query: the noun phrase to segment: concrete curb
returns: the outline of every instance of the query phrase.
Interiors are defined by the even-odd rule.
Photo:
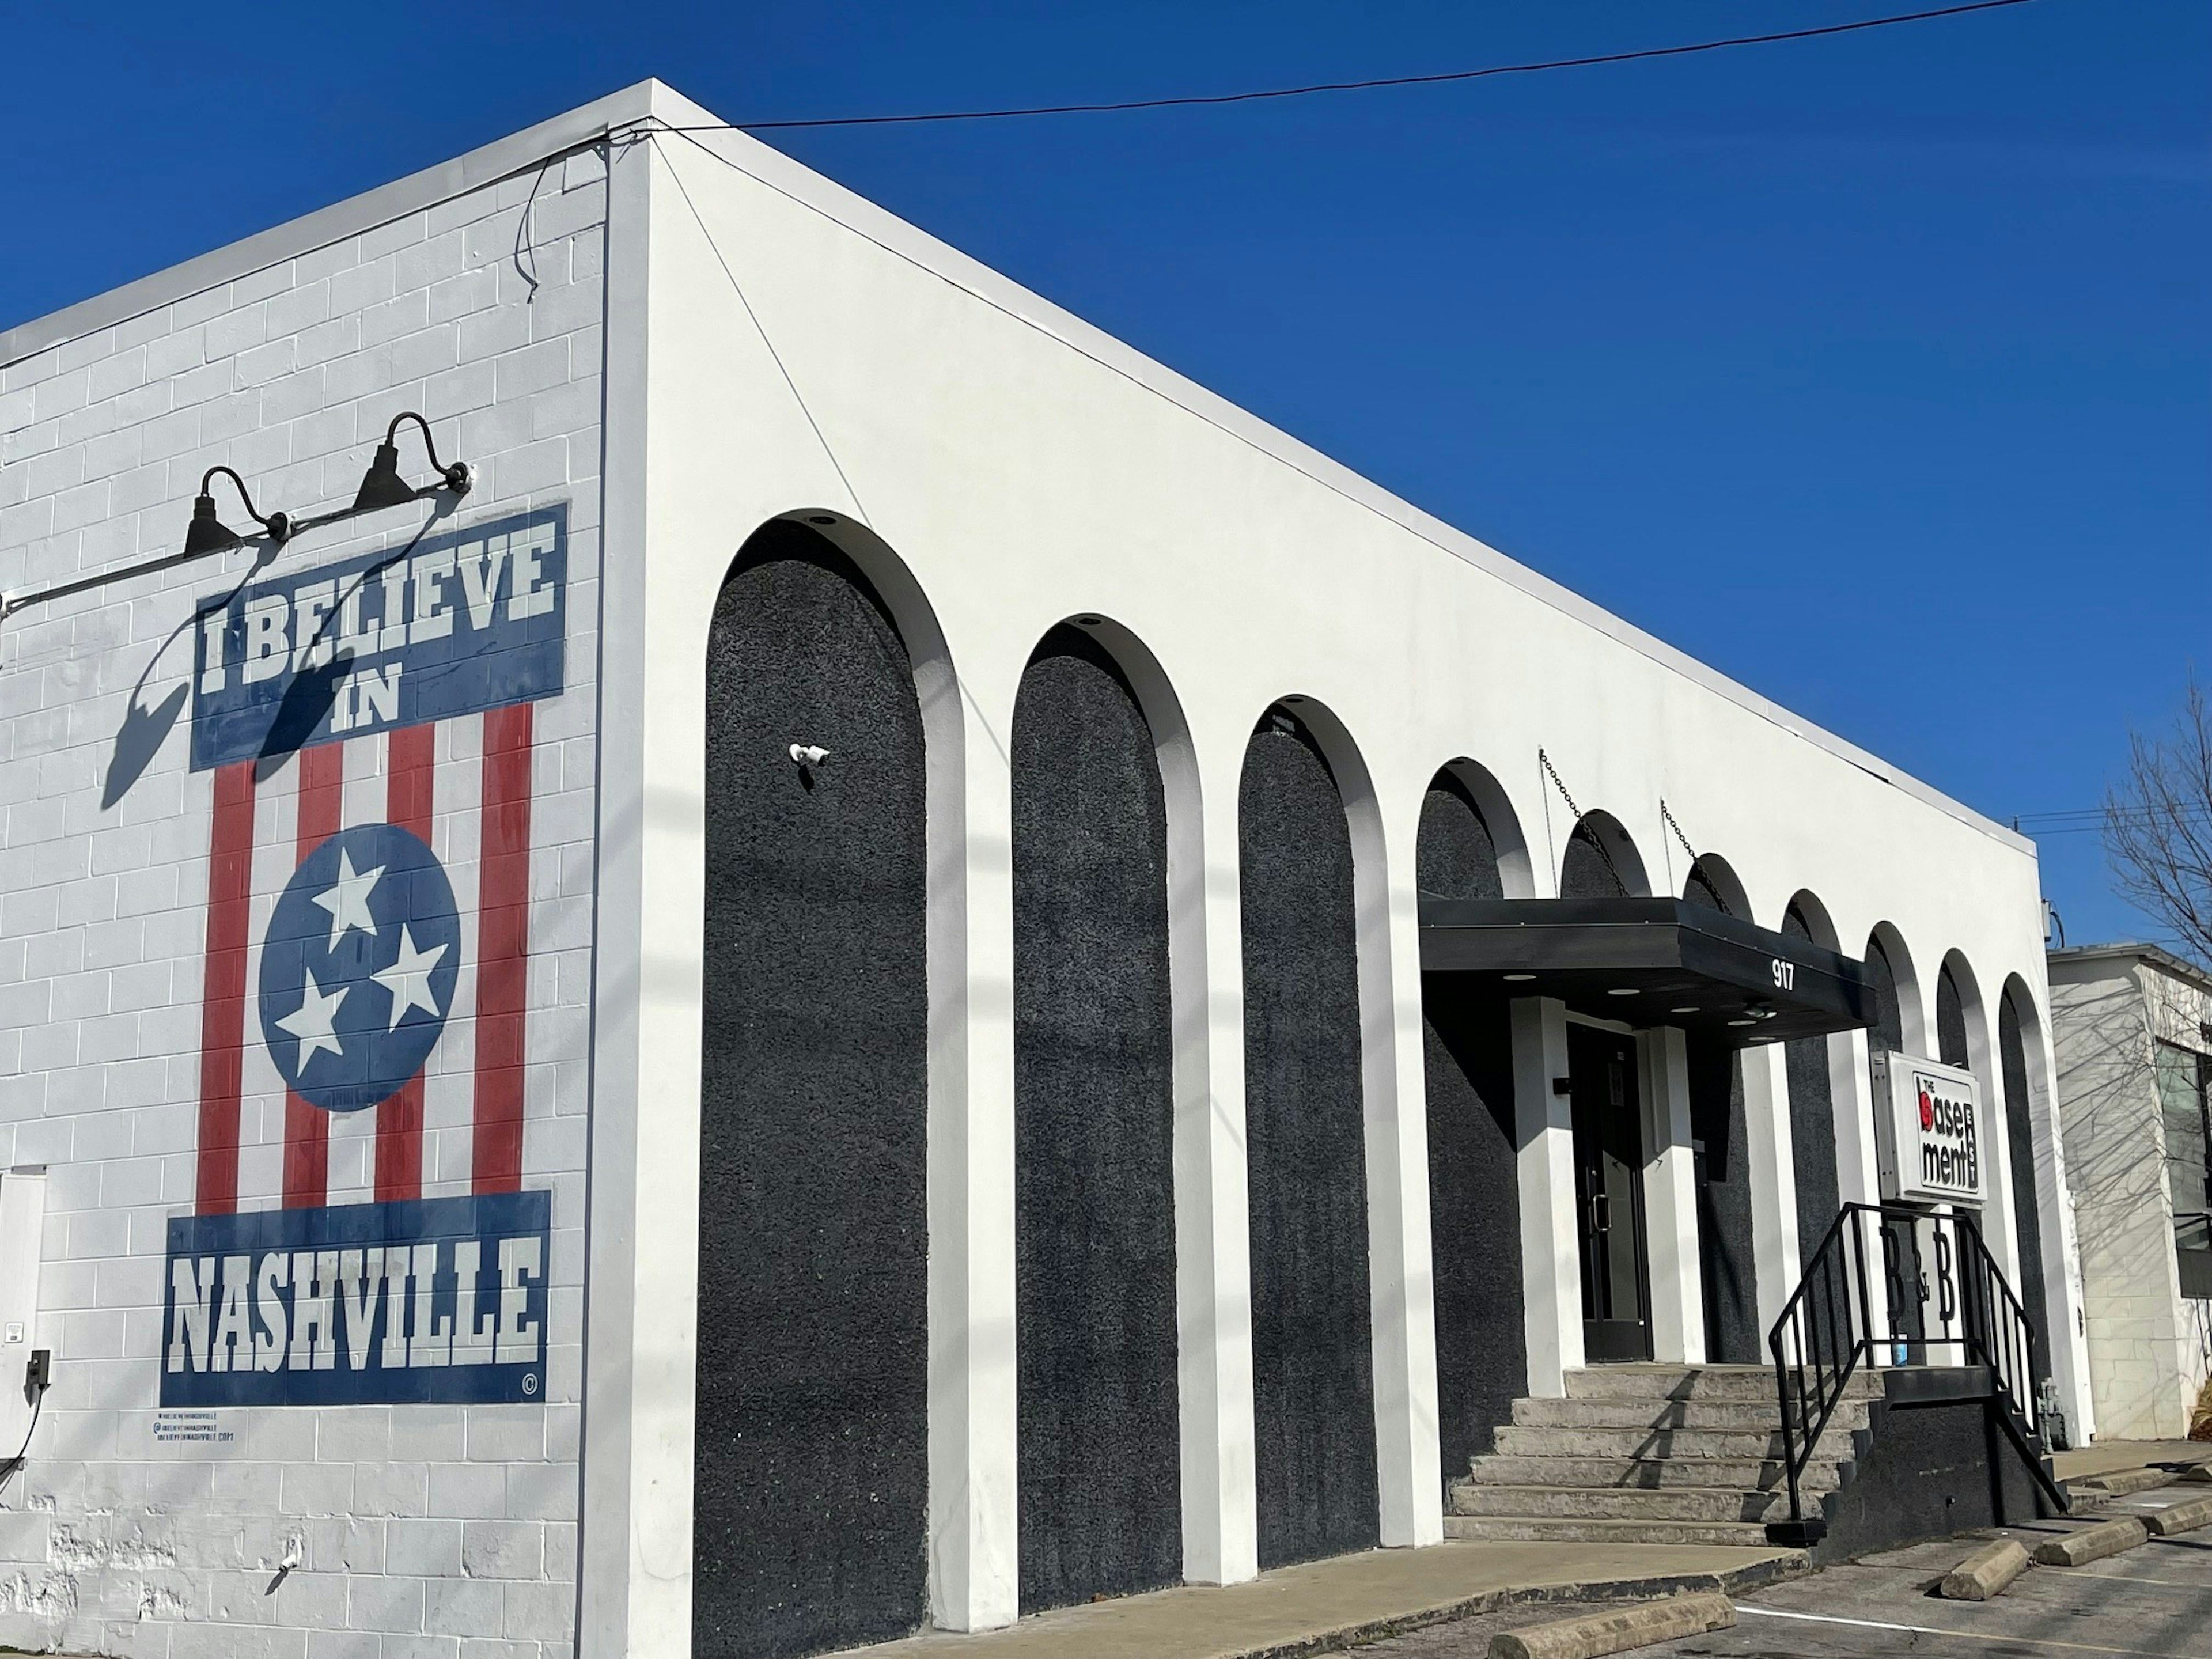
[[[1812,1569],[1803,1552],[1788,1552],[1746,1566],[1719,1572],[1698,1572],[1634,1579],[1601,1579],[1589,1583],[1548,1585],[1539,1589],[1490,1591],[1445,1605],[1431,1606],[1409,1613],[1366,1620],[1338,1627],[1321,1636],[1243,1650],[1237,1659],[1307,1659],[1308,1656],[1345,1650],[1430,1626],[1481,1616],[1510,1607],[1553,1602],[1640,1601],[1696,1594],[1715,1594],[1729,1598],[1771,1584],[1808,1576]]]
[[[2115,1471],[2099,1475],[2076,1478],[2069,1481],[2069,1488],[2079,1488],[2096,1496],[2114,1497],[2129,1495],[2169,1484],[2176,1478],[2172,1471],[2156,1468],[2145,1468],[2138,1469]]]
[[[1732,1626],[1736,1623],[1735,1607],[1728,1595],[1696,1593],[1632,1605],[1565,1620],[1494,1633],[1488,1648],[1489,1659],[1594,1659],[1625,1650]]]
[[[2152,1534],[2161,1538],[2196,1530],[2212,1524],[2212,1493],[2181,1500],[2156,1510],[2145,1511],[2140,1517]]]
[[[2002,1538],[1966,1556],[1941,1581],[1940,1594],[1947,1599],[1983,1601],[1998,1595],[2030,1565],[2027,1553],[2016,1540]]]
[[[2142,1519],[2125,1516],[2060,1536],[2048,1539],[2038,1546],[2033,1559],[2040,1565],[2077,1567],[2146,1543],[2150,1534]]]

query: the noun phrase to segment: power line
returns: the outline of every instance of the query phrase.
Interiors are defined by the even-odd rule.
[[[679,132],[733,131],[744,131],[987,120],[1224,105],[1335,93],[1443,83],[1688,55],[1736,47],[1808,40],[1986,11],[2027,3],[2030,0],[1972,0],[1967,3],[1826,26],[1583,57],[1484,67],[1465,70],[1330,82],[1229,93],[1100,102],[914,113],[708,124],[665,129]]]

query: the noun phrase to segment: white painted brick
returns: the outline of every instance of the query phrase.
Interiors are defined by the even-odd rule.
[[[460,1576],[463,1523],[448,1518],[397,1518],[386,1522],[386,1565],[391,1571],[433,1579]]]
[[[547,1641],[564,1638],[573,1628],[574,1591],[567,1585],[550,1583],[519,1583],[505,1585],[503,1633],[509,1638]]]
[[[510,1574],[474,1578],[454,1577],[428,1584],[424,1622],[428,1632],[451,1637],[499,1637],[504,1630],[505,1587],[497,1578],[514,1577]]]
[[[161,1249],[169,1212],[194,1191],[207,795],[204,774],[187,790],[173,745],[116,808],[99,803],[108,744],[144,657],[171,635],[178,599],[213,591],[213,565],[10,629],[11,667],[0,690],[0,1151],[53,1165],[48,1234],[54,1334],[79,1349],[49,1401],[58,1459],[31,1487],[73,1516],[140,1514],[183,1543],[171,1582],[198,1599],[144,1609],[143,1570],[84,1576],[78,1612],[35,1626],[40,1646],[66,1634],[107,1651],[322,1654],[391,1659],[565,1659],[574,1617],[576,1343],[554,1344],[549,1407],[225,1412],[237,1441],[214,1455],[152,1440],[149,1363],[161,1345]],[[485,465],[472,514],[542,489],[571,501],[572,695],[541,710],[539,845],[553,894],[566,894],[593,815],[556,802],[559,791],[593,787],[588,752],[572,765],[562,751],[589,732],[592,586],[597,463],[599,293],[567,287],[600,269],[600,239],[562,232],[595,158],[554,167],[532,211],[537,299],[506,302],[524,181],[453,203],[149,313],[110,333],[0,372],[0,583],[52,579],[177,544],[201,470],[219,461],[240,467],[264,504],[295,509],[349,496],[392,411],[421,405],[438,422],[441,445]],[[541,1017],[574,1005],[560,915],[547,916],[528,983],[550,1054],[528,1066],[532,1183],[550,1162],[580,1168],[584,1142],[550,1125],[582,1076],[575,1030]],[[580,1273],[580,1178],[555,1179],[555,1274]],[[461,1574],[462,1521],[474,1527],[471,1561],[489,1571],[538,1571],[551,1595],[512,1601],[500,1580]],[[313,1564],[272,1597],[263,1595],[288,1529],[307,1536]],[[328,1631],[341,1583],[347,1618],[380,1620],[374,1630]],[[555,1323],[581,1317],[576,1285],[556,1285]],[[64,804],[59,819],[37,811],[42,786]],[[108,1462],[125,1443],[150,1465]]]

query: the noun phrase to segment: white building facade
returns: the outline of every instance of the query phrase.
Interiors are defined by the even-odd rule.
[[[2169,952],[2151,945],[2112,945],[2064,948],[2051,953],[2051,1009],[2070,1188],[2081,1250],[2091,1391],[2100,1432],[2112,1438],[2172,1439],[2186,1436],[2212,1361],[2212,1200],[2207,1188],[2206,1096],[2212,1079],[2212,980]]]
[[[820,1651],[917,1627],[988,1628],[1042,1605],[1443,1536],[1442,1484],[1514,1395],[1547,1396],[1598,1353],[1752,1363],[1838,1203],[1879,1197],[1871,1054],[1905,1051],[1971,1073],[1985,1111],[1988,1247],[2045,1324],[2049,1371],[2081,1438],[2094,1422],[2053,1077],[2033,846],[1455,531],[650,83],[1,337],[0,718],[0,1367],[50,1354],[23,1467],[0,1492],[0,1643],[110,1654],[533,1659]],[[1548,982],[1462,1004],[1424,943],[1425,903],[1689,897],[1775,939],[1773,963],[1842,959],[1880,993],[1846,1029],[1756,1045],[1627,985],[1601,1015]],[[1638,1222],[1620,1317],[1593,1319],[1577,1094],[1610,1066]],[[173,565],[201,492],[241,542]],[[357,491],[383,444],[420,499]],[[223,466],[289,529],[258,536]]]

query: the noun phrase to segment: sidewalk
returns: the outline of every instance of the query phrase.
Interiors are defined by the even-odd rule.
[[[2212,1443],[2182,1440],[2099,1440],[2087,1446],[2051,1455],[2055,1474],[2061,1480],[2078,1479],[2171,1462],[2181,1463],[2212,1461]]]
[[[1318,1653],[1522,1601],[1600,1601],[1649,1597],[1691,1589],[1739,1591],[1807,1571],[1802,1552],[1716,1547],[1449,1541],[1420,1549],[1382,1550],[1274,1571],[1253,1582],[1228,1587],[1188,1586],[1041,1613],[1006,1629],[970,1635],[934,1632],[854,1651],[868,1659],[1261,1659]]]

